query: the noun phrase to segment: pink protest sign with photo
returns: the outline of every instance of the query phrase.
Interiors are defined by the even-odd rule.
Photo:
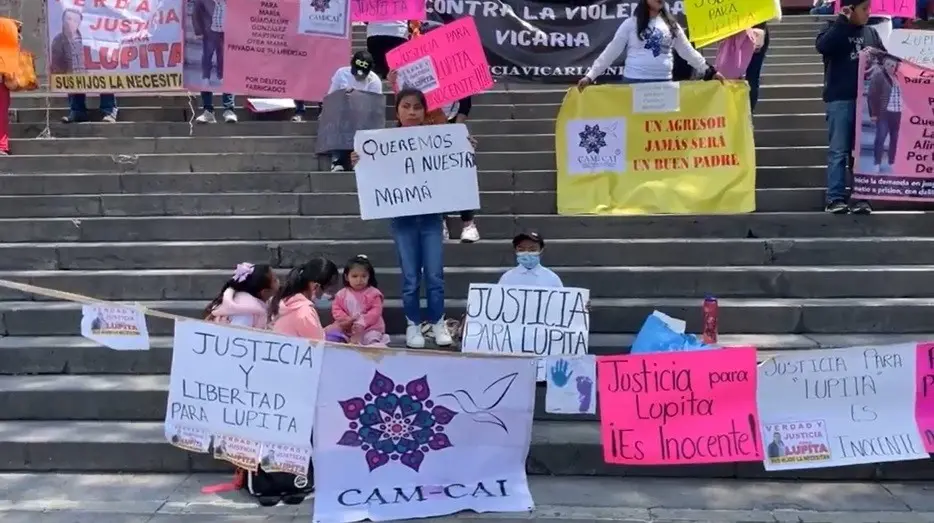
[[[670,465],[762,461],[762,445],[759,434],[756,394],[757,381],[756,348],[743,347],[701,351],[659,353],[634,356],[626,355],[598,357],[597,362],[598,396],[604,459],[606,463],[633,465]]]
[[[351,53],[349,34],[349,6],[345,0],[264,0],[229,2],[226,6],[224,60],[226,65],[221,87],[223,92],[270,98],[288,98],[307,101],[321,101],[327,93],[332,76],[337,69],[349,64]]]
[[[927,452],[934,452],[934,343],[922,343],[917,345],[916,384],[915,412],[919,431]]]
[[[923,67],[876,49],[868,48],[859,53],[860,79],[857,85],[857,102],[855,132],[853,195],[866,199],[916,201],[934,201],[934,84],[934,70]]]
[[[426,16],[425,0],[351,0],[351,21],[368,22],[392,21],[401,20],[424,20]]]
[[[916,19],[917,4],[916,0],[872,0],[870,6],[870,11],[871,15],[886,15],[911,19]],[[840,12],[840,1],[837,0],[834,5],[835,14]]]
[[[426,94],[429,109],[435,109],[489,89],[494,84],[473,16],[466,16],[411,40],[387,54],[387,61],[390,68],[398,72],[399,83],[422,90]]]

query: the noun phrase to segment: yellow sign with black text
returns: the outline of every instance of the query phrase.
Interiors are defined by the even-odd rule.
[[[173,73],[143,73],[99,75],[81,74],[61,74],[51,75],[52,90],[58,92],[95,93],[93,92],[107,93],[179,89],[183,89],[182,76],[181,72]]]
[[[778,0],[684,0],[684,14],[687,21],[689,37],[696,47],[701,48],[725,39],[740,32],[781,16],[781,7]]]
[[[557,194],[558,213],[564,215],[595,214],[637,215],[652,214],[723,214],[746,213],[755,211],[755,152],[747,85],[744,81],[710,82],[662,82],[641,84],[592,86],[581,92],[576,88],[569,89],[560,108],[556,124]]]

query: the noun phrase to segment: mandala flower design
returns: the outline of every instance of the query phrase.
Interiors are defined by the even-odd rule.
[[[326,12],[330,5],[330,0],[311,0],[311,7],[317,12]]]
[[[417,472],[429,452],[442,450],[454,446],[444,430],[458,413],[441,405],[436,405],[430,398],[430,387],[426,376],[411,381],[403,386],[376,371],[369,385],[369,392],[362,397],[356,397],[339,402],[344,415],[349,422],[347,429],[336,444],[344,446],[359,447],[364,453],[370,472],[392,461],[397,461]]]
[[[653,27],[643,31],[642,36],[644,43],[644,48],[648,50],[652,51],[654,57],[658,57],[662,52],[663,42],[664,36],[661,31]]]
[[[579,147],[583,147],[588,154],[598,154],[602,148],[607,146],[605,139],[608,133],[601,131],[599,124],[595,124],[592,126],[585,124],[584,130],[578,133],[580,140]]]

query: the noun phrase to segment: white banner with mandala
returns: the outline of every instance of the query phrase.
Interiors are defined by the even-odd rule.
[[[384,521],[439,516],[470,510],[478,512],[528,512],[534,508],[524,469],[530,443],[536,380],[536,361],[524,358],[385,351],[378,355],[336,346],[326,347],[319,392],[314,439],[316,495],[314,510],[314,522]]]

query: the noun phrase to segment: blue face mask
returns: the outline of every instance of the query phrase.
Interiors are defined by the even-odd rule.
[[[541,253],[537,252],[523,252],[521,253],[517,253],[516,258],[519,265],[527,269],[532,269],[536,267],[540,264],[540,259]]]
[[[327,309],[331,308],[332,296],[325,293],[318,297],[314,298],[313,302],[316,308],[323,308]]]

